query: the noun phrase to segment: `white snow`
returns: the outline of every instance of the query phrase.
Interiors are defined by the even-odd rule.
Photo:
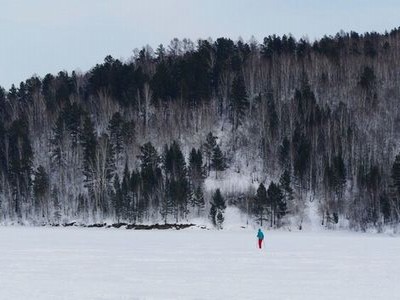
[[[21,299],[67,299],[71,300],[82,299],[294,299],[398,299],[400,291],[400,238],[383,235],[354,233],[338,231],[315,231],[311,232],[297,231],[265,231],[266,247],[260,251],[256,246],[256,229],[207,230],[195,229],[159,231],[137,231],[121,229],[24,227],[0,227],[0,299],[14,300]]]

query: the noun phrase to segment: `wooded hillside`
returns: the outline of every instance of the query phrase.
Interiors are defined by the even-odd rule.
[[[248,42],[226,39],[190,41],[174,39],[167,48],[161,45],[154,51],[147,45],[127,61],[121,61],[110,56],[84,74],[60,72],[56,75],[48,74],[43,78],[33,77],[7,90],[0,88],[0,219],[3,223],[18,222],[34,224],[52,224],[78,220],[85,223],[106,221],[138,223],[159,221],[182,222],[198,216],[211,217],[215,226],[222,226],[225,205],[235,205],[259,222],[281,227],[292,216],[302,220],[309,201],[317,201],[322,225],[333,226],[344,219],[353,228],[364,229],[369,226],[398,225],[400,217],[400,28],[387,33],[341,33],[312,42],[305,39],[296,40],[291,36],[268,36],[260,43],[254,40]],[[204,181],[211,178],[217,182],[234,172],[250,174],[249,190],[244,193],[206,190]]]

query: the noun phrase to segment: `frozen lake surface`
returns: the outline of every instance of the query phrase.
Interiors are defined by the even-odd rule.
[[[137,231],[118,229],[0,227],[0,299],[46,299],[108,299],[303,299],[400,299],[400,238],[383,235],[325,231],[313,232],[301,232],[267,231],[265,248],[260,251],[256,246],[256,230],[232,230],[218,231],[194,229],[159,231]]]

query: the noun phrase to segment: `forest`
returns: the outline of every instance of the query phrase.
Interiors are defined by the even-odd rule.
[[[75,221],[85,224],[104,222],[151,223],[185,223],[197,218],[209,218],[216,228],[223,228],[224,212],[228,206],[237,207],[255,223],[275,228],[291,224],[299,227],[307,217],[307,206],[316,205],[321,226],[331,228],[342,226],[357,230],[399,225],[400,215],[400,27],[384,33],[341,32],[311,42],[306,38],[296,39],[290,35],[264,37],[263,41],[222,38],[196,41],[173,39],[168,46],[160,45],[154,50],[149,45],[133,52],[133,56],[124,61],[109,56],[87,72],[48,74],[43,77],[34,76],[8,89],[0,88],[0,224],[62,224]],[[224,188],[222,182],[239,173],[249,188],[239,190]]]

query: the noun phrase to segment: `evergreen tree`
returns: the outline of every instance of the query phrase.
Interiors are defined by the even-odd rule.
[[[49,194],[50,185],[50,181],[47,173],[43,166],[40,165],[35,172],[34,176],[35,175],[33,183],[33,191],[36,202],[36,206],[37,210],[39,210],[41,215],[43,218],[48,217],[49,217],[49,207],[47,202]]]
[[[218,144],[214,149],[212,157],[212,166],[216,173],[216,179],[218,178],[217,175],[219,171],[224,171],[227,167],[226,163],[226,159],[223,154]]]
[[[74,151],[78,144],[79,139],[81,131],[81,123],[83,115],[83,111],[81,107],[75,102],[71,104],[67,102],[65,107],[61,113],[62,118],[65,124],[65,127],[70,136],[72,143],[72,147]],[[87,130],[81,134],[86,138],[90,138],[87,135],[94,131],[90,118],[87,115],[84,119],[83,131]],[[82,135],[81,138],[82,141]]]
[[[400,154],[398,154],[395,158],[395,160],[392,166],[391,175],[394,187],[397,189],[397,192],[400,196]]]
[[[269,93],[267,104],[268,111],[269,125],[270,134],[272,138],[275,138],[277,136],[279,127],[279,118],[276,109],[275,103],[272,96],[272,93]]]
[[[190,196],[191,204],[193,208],[197,208],[197,215],[200,216],[200,212],[204,209],[204,197],[202,189],[205,176],[204,168],[203,163],[202,154],[200,150],[196,150],[193,148],[190,154],[189,159],[189,165],[188,172],[190,184]]]
[[[106,184],[107,188],[106,187],[107,191],[111,191],[113,189],[111,188],[112,184],[111,183],[113,178],[116,171],[116,167],[114,158],[114,154],[112,146],[108,141],[109,140],[107,135],[103,135],[102,140],[103,138],[103,143],[105,143],[106,153],[105,163],[103,172],[105,175]]]
[[[6,142],[7,134],[6,129],[2,120],[0,118],[0,172],[6,173],[7,171],[7,162],[6,157],[7,159],[7,153]],[[1,117],[1,113],[0,111],[0,115]],[[1,102],[0,104],[1,106]],[[0,109],[1,111],[1,107]]]
[[[124,122],[119,112],[116,112],[112,117],[109,123],[108,129],[110,133],[110,139],[113,146],[113,150],[116,156],[116,160],[118,161],[120,157],[121,153],[123,149],[123,143],[122,130]]]
[[[22,218],[23,211],[22,210],[22,206],[26,207],[27,203],[30,198],[31,186],[32,182],[31,181],[33,153],[29,137],[29,128],[26,119],[20,119],[13,121],[10,127],[8,135],[9,143],[8,151],[9,163],[8,176],[12,190],[13,202],[12,204],[13,210],[18,219]]]
[[[208,171],[208,176],[210,173],[212,162],[212,158],[214,150],[215,149],[217,145],[216,141],[217,137],[215,136],[210,132],[209,132],[206,138],[206,142],[203,145],[203,150],[207,161]]]
[[[247,97],[246,89],[243,76],[242,74],[238,74],[234,79],[232,85],[232,98],[231,103],[233,118],[233,127],[235,131],[241,125],[244,118],[246,109],[248,108],[249,104]]]
[[[391,178],[392,184],[390,185],[391,189],[390,198],[391,196],[392,208],[395,220],[398,221],[400,220],[400,154],[398,154],[395,158],[395,160],[392,166],[391,173]]]
[[[122,139],[124,146],[123,148],[127,149],[128,148],[134,143],[135,139],[135,123],[132,119],[131,121],[124,122],[122,125],[121,132]]]
[[[64,153],[65,149],[64,140],[65,126],[62,114],[59,114],[59,115],[56,121],[55,126],[53,129],[53,139],[50,141],[54,149],[51,156],[53,162],[55,163],[59,170],[64,166],[65,162]]]
[[[149,207],[153,206],[156,210],[159,203],[161,190],[160,189],[162,182],[162,176],[160,166],[160,158],[158,152],[150,142],[148,142],[141,147],[141,155],[139,156],[141,163],[141,170],[140,175],[142,182],[142,186],[143,198],[140,202],[140,207],[138,208],[138,212],[141,216],[143,212],[147,212]]]
[[[380,196],[379,201],[380,199],[380,210],[382,214],[384,223],[388,223],[390,221],[391,217],[391,207],[389,197],[386,193],[382,193]]]
[[[346,183],[346,172],[343,160],[340,154],[333,158],[331,164],[327,161],[325,164],[324,181],[326,190],[333,195],[332,199],[336,201],[331,202],[329,210],[333,211],[336,213],[342,213],[344,209],[343,196],[344,191]]]
[[[217,210],[216,206],[212,203],[211,204],[210,210],[209,214],[209,217],[211,221],[213,226],[215,227],[217,226],[217,222],[216,218],[217,214]]]
[[[166,103],[171,100],[176,98],[178,91],[177,80],[173,77],[172,69],[168,67],[167,63],[163,60],[157,65],[156,71],[150,83],[151,88],[153,92],[155,100],[160,100]]]
[[[200,150],[195,151],[197,150],[193,148],[192,149],[189,158],[189,170],[188,168],[189,173],[189,177],[193,186],[196,187],[200,185],[204,179],[204,171],[202,154]]]
[[[187,179],[187,172],[186,163],[183,155],[181,151],[178,143],[174,141],[169,149],[166,145],[164,152],[164,167],[166,175],[166,189],[167,187],[169,201],[174,204],[174,215],[177,223],[180,217],[186,218],[188,211],[189,187],[189,183]]]
[[[212,224],[218,228],[218,229],[222,229],[222,225],[224,220],[223,215],[226,208],[225,200],[224,199],[221,194],[220,189],[217,189],[214,194],[212,198],[211,206],[210,211],[210,218],[212,222]]]
[[[82,133],[80,137],[84,152],[84,161],[85,171],[87,172],[86,177],[90,176],[88,173],[93,171],[94,161],[95,163],[96,151],[97,139],[95,134],[94,129],[92,122],[89,117],[86,117],[84,122],[83,127]]]
[[[160,212],[161,216],[165,223],[166,225],[168,222],[167,223],[169,216],[174,215],[176,205],[175,200],[172,196],[174,192],[174,188],[173,187],[174,183],[170,179],[166,178],[165,181],[165,193],[163,198],[161,202]]]
[[[160,160],[160,158],[157,152],[157,151],[151,143],[152,142],[149,142],[145,144],[140,148],[141,154],[139,157],[141,161],[141,169],[145,171],[150,169],[154,170],[158,167]]]
[[[333,165],[334,175],[333,182],[336,192],[341,199],[346,182],[346,171],[343,159],[341,154],[340,154],[333,158]]]
[[[219,229],[222,229],[224,220],[224,216],[222,211],[218,210],[217,212],[216,219],[216,224]]]
[[[191,202],[193,207],[197,209],[197,216],[201,216],[201,212],[204,210],[205,204],[204,196],[203,191],[201,186],[198,186],[192,193],[191,198]]]
[[[280,220],[286,213],[286,202],[284,201],[284,197],[280,188],[280,187],[273,182],[271,182],[268,188],[267,193],[267,206],[269,207],[270,211],[270,225],[271,227],[276,224],[280,227]]]
[[[255,199],[255,213],[257,220],[262,228],[263,225],[263,221],[265,220],[265,214],[267,214],[267,192],[265,187],[262,182],[258,187]]]
[[[46,74],[42,82],[42,91],[41,91],[44,98],[47,109],[51,112],[54,112],[56,108],[56,91],[54,82],[55,80],[54,76],[51,74]]]
[[[284,202],[288,204],[292,202],[294,199],[292,186],[291,188],[291,177],[290,172],[286,169],[283,173],[280,178],[279,185],[282,191],[283,195],[284,199],[283,197]]]
[[[164,44],[160,44],[156,50],[155,53],[158,61],[163,61],[166,55],[166,50],[164,46],[162,45]]]
[[[373,88],[375,84],[376,78],[374,71],[374,69],[368,66],[367,66],[365,67],[364,67],[363,71],[360,77],[359,85],[364,89],[369,90]]]

